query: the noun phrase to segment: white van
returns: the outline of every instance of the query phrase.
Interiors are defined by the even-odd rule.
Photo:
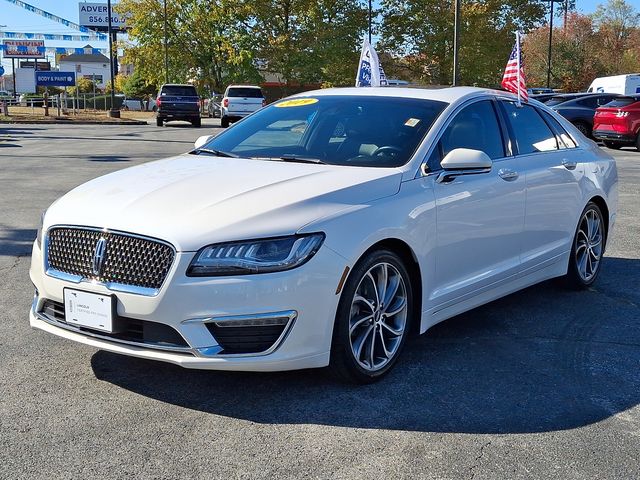
[[[590,93],[615,93],[623,95],[629,95],[640,94],[640,74],[628,74],[626,75],[621,75],[596,78],[592,83],[587,91]]]

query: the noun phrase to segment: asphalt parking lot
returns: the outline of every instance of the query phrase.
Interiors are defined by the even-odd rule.
[[[390,478],[489,479],[493,478],[640,479],[640,152],[630,148],[615,152],[620,176],[619,217],[598,282],[588,291],[571,293],[551,282],[543,283],[437,325],[425,335],[411,342],[394,372],[379,384],[361,387],[342,385],[318,371],[265,374],[203,372],[106,353],[29,328],[28,312],[33,292],[28,273],[31,247],[41,211],[70,188],[105,173],[188,150],[199,135],[211,133],[219,121],[206,119],[200,130],[177,124],[165,127],[133,126],[0,125],[0,478]]]

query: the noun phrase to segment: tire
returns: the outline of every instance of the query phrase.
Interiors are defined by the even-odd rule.
[[[156,123],[158,127],[162,127],[163,125],[163,119],[159,117],[156,118]]]
[[[587,288],[595,282],[600,271],[605,248],[607,235],[604,218],[600,209],[594,202],[589,202],[581,214],[573,241],[569,260],[568,271],[565,277],[565,282],[570,288],[579,289]]]
[[[608,148],[617,150],[620,149],[623,145],[620,143],[609,141],[603,141],[604,145]]]
[[[212,118],[215,116],[210,112],[212,111],[208,111],[208,118]]]
[[[229,119],[226,117],[222,117],[221,120],[221,127],[224,128],[228,128],[229,126]]]
[[[640,131],[636,139],[635,145],[637,150],[640,151]]]
[[[335,376],[345,381],[364,384],[375,382],[383,377],[392,369],[401,353],[408,337],[413,316],[413,289],[410,276],[401,258],[392,251],[381,249],[369,253],[356,264],[350,274],[341,294],[335,320],[329,368]],[[386,277],[385,286],[387,304],[377,301],[379,287],[375,283],[380,283]]]
[[[586,123],[578,121],[573,124],[580,132],[588,138],[591,138],[592,133],[590,127]]]
[[[157,112],[157,106],[153,106],[152,109],[153,112]]]
[[[193,127],[200,128],[201,126],[201,118],[196,118],[198,119],[193,119],[191,122]]]

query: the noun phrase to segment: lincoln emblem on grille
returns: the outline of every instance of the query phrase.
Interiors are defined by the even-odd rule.
[[[106,250],[107,242],[105,238],[101,237],[96,244],[92,266],[92,273],[97,276],[101,274],[104,262],[106,255]]]

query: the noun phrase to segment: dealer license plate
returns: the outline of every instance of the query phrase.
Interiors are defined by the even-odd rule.
[[[74,325],[98,330],[111,333],[113,332],[113,309],[112,296],[96,294],[68,288],[64,288],[65,319],[67,323]]]

